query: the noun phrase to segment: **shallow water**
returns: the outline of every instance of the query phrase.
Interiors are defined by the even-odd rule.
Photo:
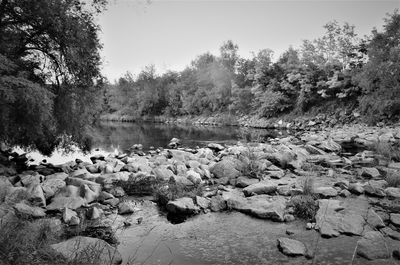
[[[316,230],[304,230],[305,224],[302,220],[289,223],[279,223],[253,218],[238,212],[213,213],[203,214],[190,218],[186,222],[174,225],[168,222],[164,215],[160,213],[155,205],[149,204],[140,211],[129,217],[135,220],[140,217],[144,217],[142,223],[134,225],[118,232],[121,243],[118,248],[122,255],[125,263],[129,260],[134,261],[133,264],[166,264],[185,265],[238,264],[319,264],[323,265],[356,264],[381,264],[379,263],[368,263],[365,259],[355,258],[351,264],[356,243],[359,237],[342,235],[336,238],[327,239],[321,238]],[[299,240],[305,243],[309,249],[313,249],[316,254],[314,260],[301,257],[288,257],[279,252],[277,246],[278,237],[288,237]],[[293,236],[286,236],[287,228],[294,232]]]

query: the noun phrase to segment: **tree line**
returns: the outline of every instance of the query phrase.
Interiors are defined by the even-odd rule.
[[[251,58],[241,58],[238,54],[238,46],[230,40],[223,43],[217,56],[208,52],[198,56],[181,72],[170,71],[158,76],[153,65],[147,66],[135,77],[129,72],[113,84],[105,84],[103,100],[103,112],[137,116],[152,115],[180,116],[185,115],[209,115],[220,113],[235,115],[249,114],[264,117],[274,117],[287,113],[301,114],[315,107],[322,106],[333,101],[343,106],[358,107],[365,120],[371,123],[383,120],[398,119],[400,112],[399,86],[400,70],[399,56],[400,52],[400,16],[397,10],[386,17],[382,32],[374,29],[369,36],[361,38],[355,33],[355,27],[346,23],[340,24],[335,20],[324,25],[325,33],[320,37],[313,40],[304,40],[300,48],[289,47],[277,60],[273,60],[273,50],[264,49],[252,54]]]

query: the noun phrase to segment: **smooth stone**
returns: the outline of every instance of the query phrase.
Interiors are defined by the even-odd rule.
[[[243,192],[245,196],[251,196],[255,194],[257,195],[264,194],[271,194],[276,192],[277,190],[277,185],[272,183],[268,181],[263,181],[250,185],[243,189]]]
[[[303,256],[306,254],[307,250],[306,246],[301,242],[293,239],[287,238],[283,238],[283,237],[278,239],[278,246],[282,253],[289,256]]]

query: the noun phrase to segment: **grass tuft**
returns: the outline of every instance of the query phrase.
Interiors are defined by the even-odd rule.
[[[388,172],[386,176],[386,182],[387,182],[389,187],[400,187],[400,174],[397,172]]]
[[[318,210],[318,205],[316,199],[318,198],[314,192],[314,181],[312,177],[308,177],[302,182],[302,187],[303,191],[301,195],[297,195],[292,197],[287,206],[294,208],[294,215],[300,218],[305,219],[309,221],[315,221],[315,216]]]

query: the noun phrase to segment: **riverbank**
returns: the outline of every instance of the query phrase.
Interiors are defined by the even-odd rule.
[[[359,124],[363,123],[361,116],[358,112],[350,110],[339,109],[330,113],[316,110],[312,112],[300,115],[292,114],[283,115],[273,118],[263,118],[253,115],[241,115],[239,116],[227,114],[217,114],[206,116],[192,116],[194,115],[172,117],[164,116],[144,116],[138,117],[129,115],[113,114],[105,114],[100,116],[100,121],[136,122],[145,121],[151,122],[173,124],[189,124],[198,125],[221,126],[238,126],[258,128],[269,129],[282,129],[305,130],[311,129],[318,130],[328,127],[341,127],[344,125]]]
[[[400,152],[398,146],[400,139],[400,127],[370,127],[363,125],[352,125],[313,131],[304,131],[294,136],[272,139],[264,143],[243,142],[233,145],[208,144],[204,147],[192,149],[179,146],[179,139],[174,139],[170,146],[178,149],[167,149],[157,148],[144,153],[137,144],[128,153],[97,155],[90,158],[91,162],[84,162],[78,159],[61,165],[43,164],[24,168],[24,156],[13,154],[3,148],[1,152],[0,205],[1,230],[23,220],[28,223],[49,222],[51,227],[61,227],[61,232],[50,232],[60,236],[47,244],[54,255],[60,255],[67,260],[76,258],[74,254],[84,252],[87,247],[99,244],[107,247],[97,248],[96,255],[106,262],[117,263],[128,260],[132,252],[139,253],[133,259],[144,261],[147,255],[129,248],[129,240],[136,238],[135,247],[147,246],[143,253],[151,253],[153,245],[147,245],[137,238],[146,239],[155,231],[162,234],[165,229],[170,232],[181,230],[182,236],[174,239],[176,251],[188,254],[182,259],[182,265],[195,260],[194,264],[208,264],[205,257],[213,253],[212,262],[238,264],[246,259],[255,264],[261,264],[273,260],[278,264],[296,264],[300,263],[329,264],[374,264],[394,261],[398,257],[400,234],[400,211],[398,204],[400,197]],[[239,246],[232,243],[235,232],[244,233],[243,237],[258,242],[259,238],[247,235],[257,233],[259,227],[276,232],[268,234],[268,242],[252,245],[255,249],[243,252],[244,242]],[[231,222],[219,239],[197,235],[201,239],[198,243],[191,241],[192,229],[217,232],[211,228],[213,222]],[[235,255],[220,257],[205,245],[212,245],[214,240],[221,242],[243,256]],[[179,242],[191,242],[192,250],[182,250]],[[179,224],[154,228],[167,220]],[[222,215],[234,212],[234,221],[229,221]],[[87,242],[71,253],[71,248],[78,242]],[[242,219],[250,225],[238,231]],[[160,254],[175,257],[172,252]],[[148,215],[148,209],[158,209]],[[125,233],[134,233],[129,237],[123,237]],[[343,255],[341,259],[335,259],[334,255]],[[206,252],[197,254],[196,248]],[[152,201],[144,196],[152,195]],[[324,242],[319,245],[314,240]]]

